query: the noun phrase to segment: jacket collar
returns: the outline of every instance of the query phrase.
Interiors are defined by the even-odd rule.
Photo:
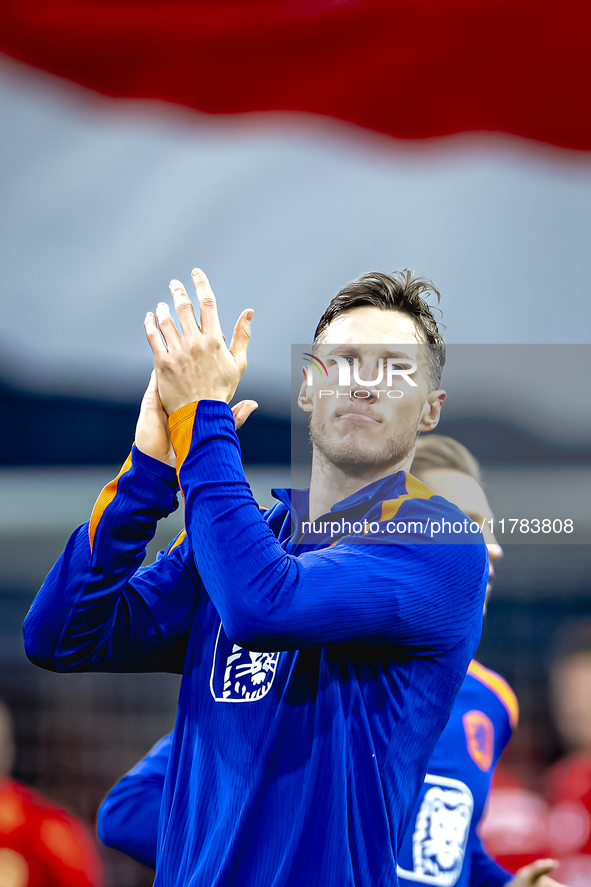
[[[364,511],[368,510],[368,505],[392,498],[396,498],[406,492],[406,474],[403,470],[378,480],[362,488],[353,494],[335,503],[330,510],[329,514],[344,512],[365,505]],[[286,508],[301,520],[307,517],[309,509],[309,489],[297,489],[279,488],[271,490],[272,495],[286,506]]]

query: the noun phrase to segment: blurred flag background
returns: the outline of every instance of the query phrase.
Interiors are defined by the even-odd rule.
[[[583,0],[481,0],[240,0],[143,2],[139,0],[6,0],[0,11],[0,72],[2,225],[0,241],[0,405],[4,422],[0,440],[1,694],[17,718],[17,773],[92,824],[96,806],[112,781],[173,724],[178,679],[168,676],[56,676],[31,667],[23,655],[19,624],[34,594],[74,526],[86,520],[97,492],[126,457],[151,359],[142,328],[144,313],[168,294],[168,281],[201,265],[211,279],[226,332],[246,305],[256,309],[248,369],[239,393],[261,404],[240,434],[250,479],[261,503],[270,502],[269,487],[290,482],[290,344],[309,341],[323,309],[342,285],[365,271],[411,268],[439,286],[450,351],[449,400],[441,431],[459,438],[482,461],[492,508],[514,518],[573,514],[583,532],[590,530],[591,438],[588,407],[591,253],[591,138],[589,50],[591,11]],[[522,703],[522,724],[506,760],[529,788],[542,792],[541,773],[565,751],[548,702],[548,659],[554,632],[564,620],[591,617],[589,545],[506,545],[478,658],[510,680]],[[149,872],[113,851],[105,854],[110,884],[128,887],[150,883]],[[495,345],[529,347],[517,385]],[[160,532],[154,551],[175,533],[179,518],[174,516]]]

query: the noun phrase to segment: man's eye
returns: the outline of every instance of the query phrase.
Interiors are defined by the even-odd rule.
[[[346,355],[339,355],[339,359],[345,359],[349,366],[353,366],[355,358],[354,356]],[[333,366],[337,366],[338,362],[334,359],[335,358],[331,359],[330,358],[325,361]]]

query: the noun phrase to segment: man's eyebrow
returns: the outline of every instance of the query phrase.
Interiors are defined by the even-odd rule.
[[[322,355],[329,356],[332,354],[339,354],[339,352],[346,352],[349,357],[350,355],[359,357],[360,353],[358,346],[351,344],[330,344],[324,346],[320,352]]]
[[[379,351],[380,358],[403,358],[410,360],[410,355],[406,352],[385,344],[375,345],[359,345],[346,343],[342,344],[325,344],[321,353],[328,355],[333,354],[337,354],[341,351],[346,351],[348,355],[352,355],[359,356],[364,349],[368,347],[374,348]]]
[[[404,358],[410,360],[411,358],[409,354],[403,351],[386,346],[383,347],[383,352],[381,356],[387,358],[391,357],[396,358]]]

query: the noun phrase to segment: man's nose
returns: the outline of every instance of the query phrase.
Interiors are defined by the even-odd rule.
[[[383,359],[373,358],[371,359],[363,360],[357,367],[357,374],[359,381],[366,382],[374,386],[379,385],[383,378]]]
[[[365,403],[374,404],[378,399],[377,393],[374,388],[366,387],[353,383],[350,389],[349,393],[352,400],[361,403]]]

